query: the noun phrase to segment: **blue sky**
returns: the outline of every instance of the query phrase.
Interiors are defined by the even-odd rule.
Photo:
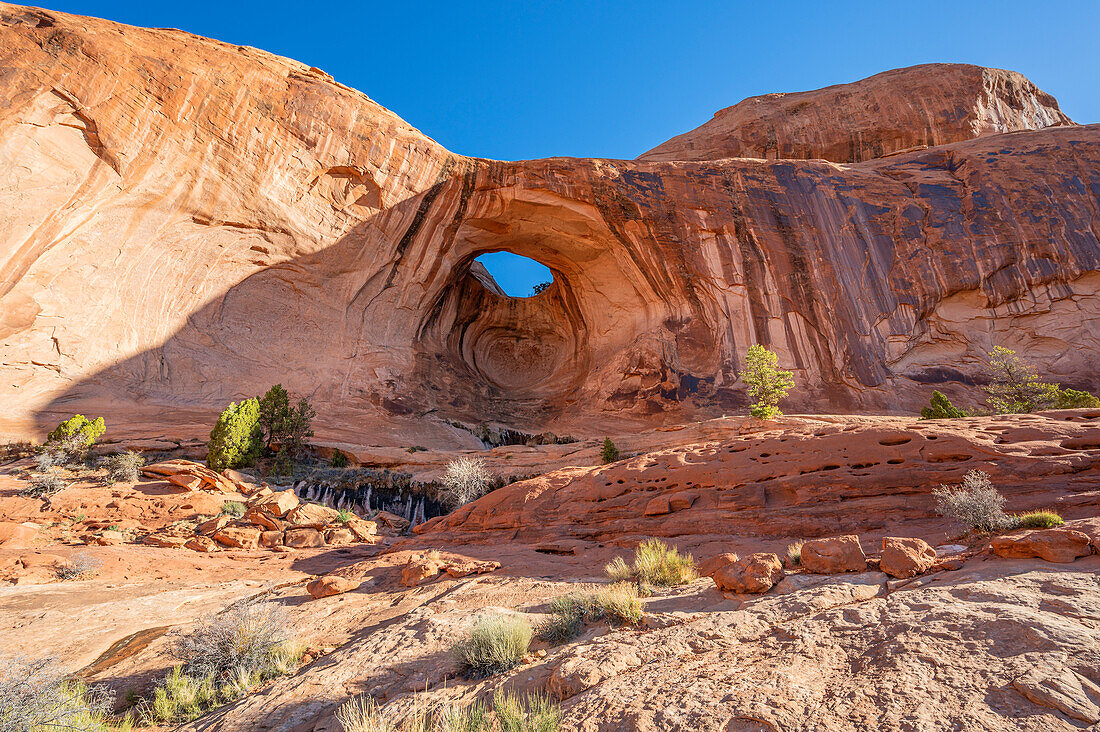
[[[1019,70],[1060,100],[1063,109],[1077,122],[1100,122],[1100,2],[1066,0],[1050,3],[1016,1],[834,2],[773,1],[769,2],[472,2],[410,2],[296,3],[193,0],[179,4],[128,0],[84,0],[80,2],[48,2],[48,8],[146,26],[175,27],[237,44],[253,45],[316,66],[369,95],[453,151],[468,155],[510,160],[562,155],[631,158],[675,135],[704,123],[719,109],[756,94],[810,89],[859,79],[890,68],[937,61],[964,62]]]

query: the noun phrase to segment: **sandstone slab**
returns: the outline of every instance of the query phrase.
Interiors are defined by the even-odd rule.
[[[1026,558],[1035,557],[1057,563],[1069,563],[1080,557],[1087,556],[1091,553],[1089,537],[1084,533],[1070,529],[1054,528],[1029,531],[1023,533],[995,537],[991,542],[991,549],[995,555],[1005,558]]]

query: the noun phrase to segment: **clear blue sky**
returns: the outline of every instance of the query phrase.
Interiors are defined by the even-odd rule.
[[[630,158],[709,119],[715,111],[758,93],[805,90],[858,79],[891,68],[929,62],[962,62],[1019,70],[1060,100],[1063,109],[1077,122],[1100,122],[1100,0],[1031,1],[813,2],[774,0],[767,2],[564,2],[506,1],[286,3],[195,0],[168,3],[128,0],[53,1],[48,8],[145,26],[174,27],[237,44],[251,45],[317,66],[389,108],[451,150],[462,154],[509,160],[561,155]]]

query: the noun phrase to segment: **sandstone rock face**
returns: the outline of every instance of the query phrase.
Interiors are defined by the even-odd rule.
[[[864,571],[867,566],[866,557],[861,547],[858,536],[853,535],[827,538],[807,541],[803,544],[801,554],[801,565],[809,572],[825,574],[835,574],[856,571]]]
[[[879,568],[885,573],[896,578],[910,578],[927,571],[936,563],[937,555],[935,550],[926,542],[918,538],[883,537],[882,550]]]
[[[941,484],[958,485],[970,469],[982,469],[1007,498],[1010,511],[1057,505],[1088,513],[1100,499],[1100,411],[1081,410],[950,420],[874,417],[786,418],[771,426],[729,417],[666,433],[679,441],[648,449],[643,455],[606,466],[564,468],[503,487],[454,512],[423,524],[419,534],[478,542],[522,539],[533,543],[561,540],[609,541],[624,535],[668,537],[715,536],[770,536],[789,540],[884,529],[905,521],[939,519],[932,491]],[[689,509],[658,516],[645,516],[645,509],[657,495],[689,489],[701,494]]]
[[[719,590],[740,593],[758,594],[766,592],[785,576],[782,565],[777,555],[770,553],[754,553],[715,571],[712,576]]]
[[[646,161],[695,161],[727,158],[822,159],[837,162],[859,162],[914,148],[964,141],[980,136],[1072,124],[1054,99],[1017,72],[961,64],[928,64],[884,72],[860,81],[807,92],[769,94],[748,99],[716,113],[712,121],[662,144],[637,158]]]
[[[1069,563],[1080,557],[1087,556],[1091,553],[1089,537],[1084,533],[1070,529],[1056,528],[1030,531],[1024,533],[995,537],[991,543],[992,552],[1003,558],[1026,558],[1037,557],[1050,562]]]
[[[844,165],[826,161],[729,159],[681,162],[556,159],[510,163],[467,159],[450,153],[368,98],[297,62],[172,31],[139,29],[5,4],[0,10],[0,182],[0,242],[0,393],[9,430],[41,431],[76,410],[105,415],[111,425],[194,414],[190,424],[208,424],[225,404],[279,383],[312,399],[323,419],[378,425],[423,422],[439,440],[459,441],[443,419],[411,417],[433,408],[444,418],[559,430],[611,418],[653,425],[680,416],[717,416],[746,404],[736,371],[751,344],[766,343],[797,376],[788,410],[915,410],[941,382],[949,396],[980,375],[983,354],[996,343],[1023,349],[1048,378],[1079,388],[1100,389],[1096,324],[1100,319],[1100,246],[1093,223],[1100,176],[1100,127],[1067,125],[1052,101],[1016,74],[940,65],[857,83],[803,109],[826,137],[840,127],[867,130],[839,141],[855,160],[922,143],[926,150]],[[533,299],[504,298],[472,264],[477,255],[498,249],[533,257],[554,271],[554,284]],[[833,138],[803,149],[817,157],[837,146]],[[1062,125],[1004,136],[985,133]],[[860,126],[853,110],[865,110],[871,126]]]

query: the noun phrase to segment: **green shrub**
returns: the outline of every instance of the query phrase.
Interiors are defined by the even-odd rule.
[[[933,391],[931,398],[929,407],[922,408],[921,413],[921,419],[932,419],[961,418],[967,416],[966,412],[953,406],[949,399],[939,391]]]
[[[605,566],[605,572],[612,582],[634,581],[639,584],[667,587],[688,583],[699,577],[691,554],[681,555],[676,549],[657,539],[647,539],[636,548],[632,564],[628,565],[621,557],[617,557]]]
[[[942,486],[934,492],[941,515],[954,519],[968,528],[984,532],[993,532],[1009,527],[1013,521],[1002,512],[1005,498],[991,483],[987,474],[978,470],[971,470],[965,475],[963,483],[959,486]]]
[[[345,468],[348,464],[348,457],[343,452],[336,448],[330,461],[331,468]]]
[[[493,708],[497,723],[501,732],[558,732],[561,726],[562,718],[560,707],[544,695],[532,695],[521,697],[513,693],[507,693],[498,689],[494,696]]]
[[[1064,521],[1060,515],[1052,511],[1044,510],[1038,510],[1015,515],[1010,517],[1011,524],[1016,528],[1052,528],[1058,526],[1063,525]]]
[[[518,665],[527,654],[533,633],[530,625],[524,618],[510,615],[497,615],[486,617],[478,621],[468,635],[453,646],[452,651],[455,660],[462,669],[478,675],[488,675],[508,670]]]
[[[768,419],[783,415],[777,404],[785,397],[793,386],[793,372],[779,369],[777,355],[758,343],[750,348],[746,358],[746,368],[738,375],[748,385],[748,394],[752,402],[750,411],[753,417]]]
[[[215,470],[244,467],[253,464],[263,451],[263,432],[259,424],[259,403],[255,398],[233,403],[222,413],[210,435],[207,460],[209,467]]]
[[[192,720],[224,702],[236,699],[267,679],[293,672],[306,647],[289,636],[286,613],[272,604],[236,604],[222,613],[199,621],[191,632],[177,637],[172,653],[185,664],[173,668],[155,690],[152,700],[142,705],[142,716],[148,724],[177,724]]]
[[[312,421],[316,414],[310,402],[305,398],[300,399],[295,406],[291,407],[289,393],[279,384],[275,384],[259,400],[260,413],[259,424],[266,437],[265,442],[266,447],[270,448],[274,442],[278,442],[285,450],[294,455],[299,455],[303,449],[305,438],[313,436]]]
[[[605,621],[618,625],[635,625],[641,620],[643,613],[637,587],[630,582],[620,582],[593,593],[573,593],[553,599],[549,607],[551,617],[540,625],[537,632],[539,637],[549,642],[560,643],[573,639],[582,632],[585,622]]]
[[[143,456],[133,451],[109,455],[102,461],[107,473],[107,479],[108,483],[123,482],[135,483],[140,479],[140,468],[146,463]]]
[[[1054,405],[1054,409],[1095,408],[1100,407],[1100,399],[1086,391],[1081,391],[1070,389],[1058,389]]]
[[[339,509],[336,517],[336,521],[340,523],[346,523],[356,518],[355,514],[351,511],[346,509]]]
[[[1056,385],[1039,381],[1039,377],[1031,364],[1019,358],[1013,350],[997,346],[988,355],[989,360],[990,382],[983,388],[989,396],[987,400],[994,411],[998,413],[1028,413],[1051,407],[1057,399],[1058,388]]]
[[[64,443],[71,440],[76,442],[85,449],[91,447],[94,443],[105,431],[105,424],[102,417],[90,420],[82,414],[77,414],[61,423],[47,435],[47,443]]]
[[[239,517],[245,513],[246,509],[245,505],[243,503],[234,501],[227,501],[222,504],[220,512],[224,515]]]
[[[617,462],[620,458],[620,452],[616,446],[608,436],[604,441],[600,452],[602,463],[607,464]]]

